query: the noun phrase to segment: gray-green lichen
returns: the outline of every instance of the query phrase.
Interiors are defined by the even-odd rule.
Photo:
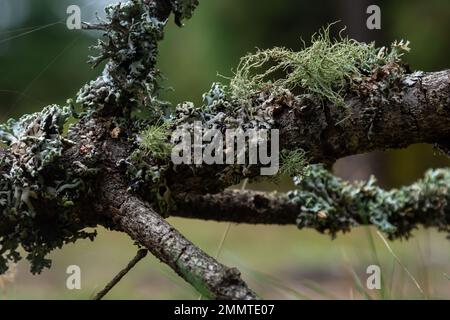
[[[77,102],[83,106],[85,110],[94,111],[104,114],[123,116],[129,118],[133,111],[146,112],[147,118],[151,118],[156,121],[167,112],[168,103],[158,99],[158,92],[162,89],[161,82],[161,73],[156,67],[158,52],[158,42],[162,40],[169,13],[164,6],[170,5],[169,10],[174,12],[176,24],[181,25],[182,21],[191,17],[193,11],[198,4],[198,0],[171,0],[164,3],[158,1],[132,0],[110,5],[105,8],[106,16],[106,21],[101,21],[96,25],[89,25],[90,28],[99,29],[104,32],[103,39],[99,39],[97,45],[92,48],[98,51],[98,55],[90,57],[89,61],[94,67],[105,61],[106,65],[101,76],[84,86],[78,93]]]
[[[16,262],[21,258],[18,249],[20,245],[27,253],[27,258],[31,263],[31,269],[33,273],[40,272],[42,268],[50,266],[50,261],[44,257],[54,249],[80,238],[92,237],[94,235],[81,231],[81,227],[69,209],[78,198],[84,187],[84,182],[71,173],[65,172],[58,161],[65,147],[69,146],[73,143],[65,139],[63,135],[64,126],[72,113],[70,108],[51,105],[36,113],[24,116],[18,120],[11,119],[5,124],[0,125],[0,142],[6,145],[10,151],[10,155],[0,158],[0,163],[3,173],[0,179],[0,220],[3,225],[8,225],[7,230],[3,230],[0,239],[0,274],[7,271],[7,260]],[[58,212],[58,217],[51,219],[46,215],[52,212]],[[40,206],[45,202],[48,207],[36,207],[35,202]]]
[[[450,232],[450,214],[449,210],[450,196],[450,169],[429,170],[423,179],[409,186],[387,191],[377,186],[374,177],[367,182],[351,183],[347,182],[337,177],[319,165],[308,167],[304,176],[295,180],[298,189],[288,193],[289,201],[296,204],[301,208],[297,220],[298,228],[314,228],[319,231],[329,233],[334,237],[339,230],[345,232],[356,226],[364,224],[372,224],[391,238],[408,238],[413,230],[419,225],[438,227],[441,231]]]
[[[158,43],[163,37],[163,31],[167,20],[160,21],[158,17],[158,8],[155,2],[140,0],[133,0],[124,3],[120,2],[105,7],[106,19],[93,27],[104,31],[104,39],[99,39],[97,45],[93,47],[100,54],[90,57],[89,61],[94,67],[107,60],[107,62],[102,75],[82,88],[78,94],[77,100],[85,109],[99,111],[108,114],[115,114],[121,116],[129,116],[133,110],[148,108],[156,116],[160,115],[164,103],[155,98],[159,89],[159,71],[155,68],[158,51]]]
[[[328,27],[313,37],[311,46],[297,52],[282,48],[277,48],[261,51],[253,55],[248,55],[242,59],[234,77],[228,86],[215,82],[209,91],[203,95],[203,105],[197,106],[190,102],[180,103],[169,117],[171,124],[170,131],[181,127],[193,133],[194,121],[201,121],[203,129],[219,129],[224,133],[225,129],[241,129],[245,132],[249,129],[274,129],[273,106],[293,96],[290,90],[298,91],[300,87],[300,95],[319,102],[326,99],[338,105],[342,105],[344,101],[344,90],[355,91],[358,95],[365,96],[367,101],[374,104],[380,101],[373,101],[390,93],[386,88],[399,79],[405,71],[400,59],[404,52],[409,50],[407,42],[394,42],[389,50],[342,37],[336,40],[330,38]],[[196,165],[193,174],[207,174],[208,170],[215,173],[218,179],[217,188],[224,187],[240,182],[243,177],[254,177],[254,171],[257,166],[251,165],[236,165],[208,166]],[[303,151],[287,152],[285,149],[282,153],[282,163],[281,172],[290,176],[299,175],[308,162]],[[156,123],[152,122],[138,136],[143,138]],[[152,165],[152,176],[161,174],[158,166]],[[273,79],[273,75],[280,71],[285,72],[285,77]],[[142,140],[140,140],[139,146],[151,153]],[[164,171],[172,172],[169,165],[164,163]],[[205,191],[213,192],[217,189],[208,189],[210,185],[205,185]],[[146,185],[146,180],[138,179],[142,184]],[[369,84],[379,81],[378,86]],[[133,163],[132,159],[128,159],[127,163]],[[204,143],[201,150],[206,149]],[[141,173],[141,170],[132,170]],[[134,157],[135,160],[142,157]]]
[[[238,182],[244,177],[253,177],[256,166],[247,165],[187,166],[174,167],[169,160],[170,131],[182,125],[192,131],[193,121],[200,121],[208,129],[272,129],[275,124],[271,108],[277,101],[293,95],[288,90],[300,91],[300,95],[308,95],[340,105],[344,103],[344,91],[354,91],[359,95],[366,96],[369,103],[380,103],[369,99],[388,99],[392,85],[405,71],[400,60],[402,53],[409,50],[408,43],[394,43],[389,50],[343,38],[338,41],[330,40],[327,28],[313,39],[311,47],[296,52],[282,48],[261,51],[244,57],[228,87],[215,83],[203,97],[203,105],[198,107],[189,102],[180,103],[172,114],[166,102],[160,100],[161,74],[157,68],[158,42],[162,40],[169,15],[172,11],[178,24],[191,17],[198,0],[132,0],[108,6],[106,10],[106,20],[88,27],[103,30],[104,36],[95,47],[99,54],[89,59],[93,66],[106,62],[102,75],[82,88],[77,95],[77,103],[81,104],[85,112],[81,117],[94,116],[112,116],[117,124],[126,124],[133,149],[130,156],[119,161],[117,165],[123,168],[130,180],[130,190],[140,194],[163,214],[171,209],[171,187],[198,188],[193,192],[216,192]],[[22,245],[32,264],[32,272],[38,272],[51,264],[45,257],[53,249],[80,238],[92,238],[93,234],[81,231],[83,227],[70,208],[89,190],[89,176],[96,171],[74,163],[71,170],[62,167],[60,161],[63,150],[73,143],[64,138],[63,129],[72,112],[68,107],[49,106],[42,111],[0,126],[0,141],[11,149],[11,155],[0,157],[0,168],[5,169],[0,181],[0,221],[9,227],[3,231],[0,240],[0,273],[4,272],[8,261],[20,260],[18,249]],[[450,178],[447,171],[431,171],[421,183],[395,191],[382,191],[371,182],[354,185],[345,183],[320,167],[309,167],[304,177],[296,179],[299,189],[288,194],[291,200],[302,205],[298,220],[299,227],[313,226],[320,231],[328,231],[333,235],[340,230],[344,231],[366,219],[393,237],[407,236],[418,221],[448,230],[448,213],[440,211],[442,198],[426,197],[430,188],[435,192],[447,192]],[[303,174],[306,163],[304,151],[298,150],[283,154],[283,171],[289,175]],[[420,201],[429,212],[420,212],[413,200]],[[196,177],[212,176],[211,182],[200,183]],[[136,120],[133,115],[139,112],[146,115],[145,119]],[[256,71],[274,62],[273,66],[260,73]],[[58,212],[57,217],[46,217],[46,212]],[[272,77],[280,70],[286,76],[278,78]],[[413,214],[419,215],[420,219],[408,219]],[[383,94],[372,94],[374,87]]]
[[[132,0],[127,2],[114,4],[106,7],[106,21],[99,21],[99,25],[92,25],[91,28],[104,30],[104,36],[94,48],[98,51],[98,55],[90,58],[90,62],[94,67],[106,60],[106,65],[102,75],[82,88],[78,94],[77,101],[89,112],[117,116],[117,122],[133,120],[132,128],[135,139],[135,149],[129,157],[118,162],[119,166],[123,167],[130,179],[130,190],[144,194],[161,209],[166,206],[168,190],[165,186],[163,174],[168,168],[168,156],[170,151],[169,140],[165,135],[168,122],[167,115],[170,111],[169,104],[159,99],[159,93],[162,88],[162,75],[156,67],[158,52],[158,42],[164,38],[164,30],[170,13],[173,12],[176,24],[181,27],[183,20],[190,18],[198,4],[198,0],[176,0],[160,1]],[[135,117],[136,114],[144,114],[144,119]]]
[[[182,21],[186,19],[190,19],[192,16],[193,12],[196,8],[198,6],[199,2],[198,0],[170,0],[171,6],[175,16],[175,21],[178,26],[182,26]]]

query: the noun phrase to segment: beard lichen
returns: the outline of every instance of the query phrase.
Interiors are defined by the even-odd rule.
[[[144,151],[145,155],[157,159],[161,159],[161,160],[169,158],[172,146],[169,142],[170,134],[168,128],[171,124],[168,121],[161,124],[151,125],[144,130],[139,134],[139,145],[140,149]]]
[[[298,176],[303,176],[305,170],[308,164],[308,160],[307,153],[301,149],[297,149],[292,151],[283,150],[281,153],[281,162],[280,173],[292,177]]]
[[[258,51],[242,57],[234,76],[230,81],[229,89],[231,97],[238,100],[244,104],[248,104],[252,97],[259,92],[267,90],[276,94],[285,89],[314,95],[325,101],[328,101],[338,106],[344,106],[345,93],[351,88],[352,82],[369,75],[376,68],[392,63],[400,63],[402,55],[409,51],[408,42],[394,42],[389,51],[385,48],[376,48],[374,43],[368,44],[359,42],[355,40],[340,36],[336,39],[330,38],[330,26],[323,29],[313,36],[309,47],[304,46],[303,50],[295,51],[280,47]]]
[[[131,155],[117,162],[118,167],[124,167],[130,181],[130,190],[140,194],[158,207],[159,212],[166,213],[171,205],[171,188],[178,183],[178,188],[194,175],[202,176],[215,175],[207,184],[191,183],[196,192],[216,192],[239,182],[245,176],[255,176],[253,167],[244,165],[188,166],[174,168],[169,159],[169,132],[182,124],[192,131],[192,121],[202,121],[207,128],[223,131],[228,128],[253,129],[272,129],[275,123],[269,106],[278,97],[289,90],[298,91],[340,105],[344,105],[344,91],[351,90],[354,83],[371,76],[373,70],[391,64],[400,64],[400,57],[408,48],[408,43],[394,43],[389,50],[343,38],[331,40],[328,27],[312,38],[312,46],[297,52],[283,48],[264,50],[243,57],[228,87],[214,83],[211,90],[203,95],[203,105],[198,108],[188,102],[179,104],[173,114],[167,117],[170,110],[167,103],[158,99],[162,76],[156,66],[159,41],[163,39],[165,26],[170,12],[174,13],[177,24],[190,17],[198,4],[198,0],[170,0],[164,1],[133,0],[112,5],[106,8],[106,20],[94,25],[84,24],[87,28],[103,30],[104,36],[95,47],[99,53],[89,61],[94,67],[106,61],[103,73],[80,90],[76,100],[86,112],[80,118],[91,116],[112,116],[120,123],[134,121],[130,129],[134,146]],[[44,257],[52,250],[81,238],[92,238],[94,234],[82,231],[83,227],[71,209],[89,189],[89,169],[63,167],[60,162],[63,149],[73,143],[63,137],[63,127],[72,113],[69,107],[49,106],[42,111],[0,126],[0,141],[11,150],[10,155],[0,157],[0,166],[5,172],[0,180],[0,219],[9,228],[0,231],[0,273],[5,272],[8,260],[17,262],[21,257],[17,250],[21,245],[25,250],[33,272],[39,272],[51,262]],[[350,208],[359,212],[390,234],[408,234],[411,225],[393,226],[391,213],[400,206],[414,206],[407,194],[419,189],[405,189],[401,198],[390,201],[391,194],[375,187],[372,183],[349,186],[318,167],[309,167],[309,175],[297,180],[300,189],[289,194],[291,200],[302,204],[298,222],[299,227],[312,225],[321,231],[328,230],[333,234],[338,230],[347,229],[356,222],[350,215]],[[284,154],[282,171],[290,175],[302,174],[306,163],[303,150]],[[36,203],[43,203],[59,213],[57,217],[47,217],[45,208],[36,208]],[[327,215],[332,217],[337,209],[349,214],[338,220],[326,220]],[[135,122],[131,114],[140,111],[149,115],[145,120]],[[427,178],[442,184],[441,174],[430,174]],[[365,204],[362,197],[368,193],[372,199]],[[171,175],[182,181],[167,181]],[[417,185],[420,190],[425,190],[425,185]],[[437,218],[438,210],[429,219]],[[429,208],[436,207],[431,201]]]

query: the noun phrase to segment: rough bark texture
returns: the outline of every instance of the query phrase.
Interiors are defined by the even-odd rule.
[[[189,193],[183,194],[178,194],[176,200],[177,208],[171,212],[171,216],[225,222],[256,224],[291,225],[296,223],[296,219],[300,211],[300,206],[294,203],[290,203],[285,195],[270,194],[265,192],[252,191],[226,190],[220,193],[203,195]]]
[[[234,268],[229,268],[219,263],[185,238],[158,214],[140,200],[130,196],[121,206],[114,218],[116,222],[131,238],[147,248],[157,257],[173,269],[179,275],[185,279],[205,297],[212,299],[235,299],[250,300],[257,299],[257,297],[240,278],[240,272]]]
[[[95,212],[90,213],[99,218],[98,223],[106,227],[126,233],[141,246],[146,248],[159,259],[170,267],[178,274],[206,297],[213,299],[257,299],[256,294],[251,291],[240,277],[240,273],[237,269],[224,266],[208,255],[189,241],[152,209],[150,205],[129,192],[127,180],[123,173],[116,165],[118,160],[126,156],[130,149],[126,139],[115,139],[110,136],[111,120],[103,118],[98,119],[92,118],[76,125],[71,133],[70,138],[78,143],[65,153],[67,158],[63,161],[67,164],[82,160],[80,152],[84,146],[89,146],[103,154],[102,162],[96,164],[102,169],[97,182],[97,200],[94,206]]]
[[[281,104],[275,108],[274,117],[280,130],[280,140],[281,148],[290,149],[301,148],[308,151],[308,155],[313,162],[321,162],[332,163],[338,159],[346,156],[363,153],[375,150],[383,150],[391,148],[403,148],[416,143],[445,143],[448,139],[450,131],[450,69],[445,71],[428,73],[417,77],[407,76],[401,81],[399,93],[394,95],[388,100],[384,97],[376,97],[381,103],[372,104],[363,96],[349,96],[346,100],[347,108],[325,105],[309,105],[295,99],[281,100]]]

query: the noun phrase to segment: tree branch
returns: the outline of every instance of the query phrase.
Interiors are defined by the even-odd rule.
[[[240,272],[234,268],[229,268],[219,263],[185,238],[158,214],[140,200],[134,197],[129,197],[122,205],[114,218],[116,223],[133,239],[144,246],[163,262],[169,266],[179,275],[206,297],[212,299],[257,299],[257,297],[240,278]]]
[[[156,68],[158,43],[164,36],[163,29],[172,11],[177,24],[190,17],[198,0],[135,0],[108,7],[106,23],[84,26],[105,31],[105,39],[98,42],[99,55],[90,59],[93,66],[107,60],[103,75],[83,87],[76,98],[83,110],[78,122],[70,127],[66,138],[63,128],[73,111],[73,103],[63,108],[55,105],[46,107],[43,111],[0,126],[0,141],[9,147],[0,151],[0,274],[5,268],[7,260],[18,261],[20,256],[17,250],[20,245],[29,253],[35,273],[51,263],[44,256],[52,250],[80,238],[93,237],[82,230],[89,226],[101,225],[114,230],[123,231],[151,252],[207,297],[218,299],[257,299],[256,295],[245,284],[237,270],[222,265],[186,239],[156,212],[165,213],[160,202],[175,215],[194,217],[200,209],[202,219],[256,223],[297,224],[300,228],[309,227],[333,234],[363,224],[374,224],[392,238],[409,236],[412,229],[421,224],[449,231],[449,174],[447,170],[432,171],[421,181],[399,190],[384,191],[370,182],[350,185],[317,167],[305,178],[297,181],[297,190],[278,196],[252,192],[226,191],[220,194],[204,195],[221,191],[242,179],[256,177],[258,168],[232,165],[173,166],[167,158],[153,157],[141,151],[137,161],[133,156],[140,152],[139,136],[143,128],[158,125],[167,104],[158,100],[159,72]],[[450,70],[428,73],[405,74],[405,69],[393,61],[375,65],[371,73],[365,70],[364,79],[350,84],[344,107],[334,105],[313,95],[304,94],[297,96],[287,90],[276,94],[263,91],[241,105],[238,99],[228,99],[223,92],[214,92],[209,105],[197,109],[190,103],[181,104],[173,116],[171,125],[185,124],[191,120],[206,119],[217,127],[226,128],[228,123],[241,123],[249,129],[261,125],[280,130],[281,149],[285,151],[305,150],[311,163],[323,162],[329,164],[342,157],[374,150],[403,147],[420,142],[438,144],[445,150],[449,149],[450,119]],[[150,112],[149,119],[134,121],[131,115],[137,110]],[[172,201],[176,202],[178,210],[172,210]]]
[[[310,101],[300,100],[294,97],[287,97],[274,102],[272,107],[274,111],[273,116],[280,131],[280,148],[290,150],[300,148],[308,152],[311,161],[317,163],[321,162],[332,163],[342,157],[378,150],[383,150],[393,148],[403,148],[416,143],[425,143],[438,144],[447,143],[450,135],[450,70],[437,72],[423,73],[419,72],[404,76],[397,85],[392,85],[385,92],[375,88],[381,88],[384,84],[382,79],[361,85],[360,90],[373,90],[369,93],[350,93],[346,99],[346,107],[340,107],[331,105],[311,104]]]
[[[113,120],[106,118],[82,118],[67,137],[75,144],[64,150],[60,163],[70,170],[75,163],[97,168],[99,179],[94,183],[102,191],[101,195],[89,194],[72,209],[84,226],[98,223],[117,230],[125,231],[207,296],[217,298],[252,298],[256,297],[240,279],[237,271],[221,265],[184,238],[138,197],[130,198],[127,192],[130,183],[117,165],[121,159],[126,159],[134,148],[125,135],[119,139],[112,138],[110,131],[115,127]],[[367,223],[377,224],[392,237],[408,236],[417,223],[448,230],[448,210],[446,194],[429,183],[430,193],[417,193],[414,185],[405,191],[391,191],[389,196],[397,200],[407,199],[406,203],[395,201],[400,207],[391,207],[386,199],[386,193],[379,189],[368,195],[361,187],[351,188],[357,197],[343,197],[340,190],[347,185],[338,181],[339,188],[333,191],[325,190],[332,198],[313,197],[317,190],[306,190],[313,203],[328,204],[323,210],[313,212],[304,210],[304,198],[288,199],[282,196],[278,198],[247,192],[238,195],[228,191],[221,195],[185,195],[184,201],[180,201],[184,190],[196,185],[197,191],[204,192],[204,186],[218,184],[212,167],[206,172],[167,172],[167,183],[178,203],[178,211],[173,213],[183,216],[192,216],[195,208],[202,211],[201,219],[208,219],[256,223],[296,224],[300,227],[311,227],[323,232],[347,231],[354,226]],[[279,97],[266,106],[271,112],[281,132],[280,141],[288,141],[283,148],[290,150],[304,147],[314,161],[326,158],[330,161],[345,155],[366,151],[376,148],[402,147],[415,142],[444,143],[450,129],[449,102],[449,70],[428,74],[415,80],[414,84],[405,86],[401,100],[379,105],[382,121],[375,117],[367,117],[369,110],[362,99],[350,98],[349,108],[330,108],[326,113],[322,106],[308,105],[305,100],[290,96]],[[93,216],[88,214],[87,206],[96,203],[96,199],[102,199],[95,205],[98,212],[115,211],[114,219],[104,215]],[[46,216],[58,217],[57,211],[53,215],[46,199],[35,198],[33,202],[36,208],[46,208]],[[1,216],[0,229],[3,235],[12,232],[15,224]],[[17,157],[9,150],[3,150],[1,154],[2,160]],[[5,175],[9,173],[8,161],[2,161],[0,167]],[[352,118],[347,122],[340,121],[348,115]],[[316,137],[321,137],[318,145],[314,144]],[[307,113],[308,108],[312,108],[316,112]],[[93,154],[97,155],[93,164],[91,159]],[[402,82],[410,83],[407,76]],[[341,124],[331,125],[339,120]]]
[[[300,206],[294,203],[290,203],[286,195],[247,190],[243,191],[229,189],[222,192],[214,194],[210,194],[180,193],[175,197],[176,207],[170,213],[171,216],[176,217],[223,222],[244,223],[250,224],[289,225],[296,224],[296,219],[300,211]]]
[[[130,261],[124,269],[123,269],[108,283],[104,289],[97,293],[97,295],[92,299],[95,300],[100,300],[111,291],[113,287],[117,285],[130,270],[140,261],[144,258],[146,257],[148,251],[145,249],[140,249],[137,253],[135,257]]]
[[[110,136],[111,119],[83,119],[74,126],[70,134],[71,139],[78,142],[65,153],[64,163],[72,163],[79,160],[84,146],[91,146],[94,152],[102,152],[104,156],[101,162],[97,164],[102,172],[98,177],[96,194],[97,198],[94,208],[100,224],[108,228],[126,233],[140,245],[146,248],[156,257],[171,268],[178,274],[206,297],[213,299],[257,299],[257,297],[240,277],[240,273],[237,269],[224,266],[186,239],[146,202],[128,191],[129,182],[117,163],[129,154],[129,146],[126,139],[116,139]]]
[[[284,194],[269,194],[264,192],[228,190],[221,193],[202,195],[185,193],[177,196],[177,208],[170,215],[181,217],[240,223],[263,224],[296,225],[300,228],[311,228],[334,235],[340,231],[344,232],[361,225],[374,225],[391,238],[409,237],[413,229],[420,225],[437,228],[441,231],[450,232],[450,169],[429,170],[424,178],[409,186],[387,191],[376,186],[373,178],[367,182],[348,183],[320,169],[313,169],[314,173],[298,182],[297,190]]]
[[[436,144],[445,151],[450,133],[450,70],[428,73],[418,72],[400,77],[394,84],[387,84],[381,75],[375,81],[371,78],[346,95],[346,107],[332,105],[304,95],[296,96],[288,91],[276,96],[262,93],[254,98],[252,104],[259,118],[264,118],[273,123],[272,128],[279,129],[280,150],[289,151],[303,150],[310,163],[324,163],[329,165],[343,157],[372,151],[406,147],[418,143]],[[194,174],[191,165],[178,167],[175,172],[169,171],[166,175],[169,188],[174,193],[183,193],[187,190],[201,194],[219,192],[245,178],[251,178],[259,175],[259,166],[253,165],[245,168],[241,166],[237,169],[229,166],[211,165],[196,166]],[[182,123],[186,123],[185,114],[191,113],[189,120],[206,118],[214,120],[217,127],[227,127],[227,122],[245,119],[249,122],[245,107],[241,106],[240,111],[234,114],[231,107],[202,113],[197,110],[180,111]],[[216,115],[225,113],[220,118]]]

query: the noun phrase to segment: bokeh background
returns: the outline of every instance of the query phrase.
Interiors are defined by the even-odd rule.
[[[361,41],[376,41],[378,46],[387,45],[396,39],[409,39],[413,50],[406,57],[412,68],[428,71],[449,68],[450,44],[448,32],[450,28],[450,0],[411,1],[319,0],[200,0],[201,4],[191,20],[181,29],[170,22],[161,49],[160,68],[168,78],[166,84],[174,89],[165,93],[165,98],[174,103],[187,100],[199,103],[203,92],[209,89],[211,82],[223,80],[219,75],[230,76],[242,55],[255,49],[276,46],[301,48],[301,38],[307,39],[322,26],[335,21],[347,26],[347,35]],[[373,229],[359,228],[334,240],[310,230],[300,231],[293,227],[232,225],[218,259],[225,264],[238,267],[249,284],[264,298],[285,299],[450,298],[450,241],[434,230],[417,230],[410,241],[389,242],[398,258],[398,262]],[[101,69],[91,70],[85,63],[96,34],[83,31],[69,31],[65,25],[67,5],[74,4],[81,6],[83,21],[93,21],[97,10],[102,16],[102,9],[110,0],[0,0],[0,121],[38,110],[47,104],[64,102],[75,95],[80,87],[99,73]],[[20,262],[12,271],[9,278],[0,278],[0,299],[88,299],[105,285],[136,253],[133,243],[127,236],[100,229],[96,242],[82,241],[52,253],[53,267],[36,276],[29,274],[27,262]],[[373,173],[383,187],[391,188],[410,183],[421,176],[427,168],[449,166],[449,161],[428,146],[416,145],[404,150],[371,153],[340,160],[335,166],[336,173],[349,180],[366,179]],[[198,299],[198,294],[168,268],[152,257],[147,257],[108,295],[108,299]],[[191,240],[212,255],[216,254],[227,224],[170,218],[171,222]],[[383,290],[367,290],[366,286],[366,268],[372,264],[380,265],[383,277]],[[379,4],[382,15],[382,29],[374,31],[366,29],[366,7],[371,4]],[[82,269],[82,289],[70,291],[66,287],[66,267],[77,264]],[[248,188],[288,190],[291,185],[287,179],[278,185],[253,185]],[[415,277],[420,289],[413,282],[406,269]]]

